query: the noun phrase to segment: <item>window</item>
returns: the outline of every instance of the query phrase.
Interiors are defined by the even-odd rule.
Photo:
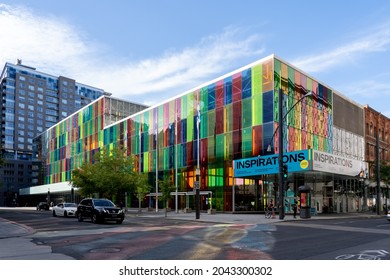
[[[58,103],[58,99],[53,97],[47,96],[46,97],[46,101],[54,103]]]
[[[46,121],[57,122],[57,118],[53,116],[46,116],[45,120],[46,118]]]

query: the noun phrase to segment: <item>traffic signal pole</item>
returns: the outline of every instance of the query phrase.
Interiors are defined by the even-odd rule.
[[[280,87],[279,92],[278,108],[279,116],[278,137],[278,149],[279,155],[278,153],[279,171],[279,179],[278,187],[279,193],[279,220],[283,220],[285,216],[284,211],[284,186],[283,165],[283,112],[282,114],[283,107],[282,109],[283,101],[283,95],[282,90]]]

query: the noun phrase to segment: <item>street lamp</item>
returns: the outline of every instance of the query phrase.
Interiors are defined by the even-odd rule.
[[[270,152],[271,150],[271,144],[275,135],[276,131],[278,131],[278,147],[279,153],[278,157],[279,169],[278,180],[279,202],[279,220],[283,220],[285,216],[284,209],[284,187],[283,164],[283,124],[284,120],[290,111],[299,103],[305,98],[313,95],[314,93],[313,91],[309,91],[303,96],[293,104],[293,106],[288,110],[284,116],[279,118],[279,124],[272,137],[270,143],[267,148],[267,151]],[[281,88],[279,90],[279,94],[278,99],[279,97],[278,106],[279,116],[281,116],[282,111],[283,107],[283,92]]]

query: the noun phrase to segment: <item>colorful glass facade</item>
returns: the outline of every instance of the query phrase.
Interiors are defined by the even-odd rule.
[[[105,96],[46,132],[42,136],[43,149],[42,155],[47,154],[46,163],[46,184],[56,183],[69,180],[73,169],[79,167],[84,160],[91,161],[93,154],[103,147],[126,146],[127,150],[138,158],[137,167],[140,171],[150,173],[150,179],[157,173],[160,178],[165,173],[173,175],[177,168],[179,192],[192,191],[196,175],[197,159],[199,151],[200,179],[201,190],[213,191],[214,206],[218,210],[232,210],[232,187],[234,183],[232,164],[232,160],[266,154],[268,145],[272,146],[272,153],[278,153],[277,147],[278,135],[273,133],[279,125],[278,96],[280,88],[283,93],[283,116],[286,115],[284,128],[284,151],[312,149],[332,153],[332,91],[273,55],[156,106],[133,115],[107,127],[103,119]],[[198,107],[200,111],[200,120],[199,129],[200,151],[197,150],[198,133],[197,128]],[[297,103],[300,98],[310,90],[314,91],[314,96],[308,97]],[[150,185],[154,185],[153,178]],[[288,110],[294,107],[287,115]]]

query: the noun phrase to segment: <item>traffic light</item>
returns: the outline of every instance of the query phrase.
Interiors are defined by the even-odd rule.
[[[288,178],[288,167],[285,163],[283,166],[283,170],[282,168],[283,172],[283,178],[286,179]]]

